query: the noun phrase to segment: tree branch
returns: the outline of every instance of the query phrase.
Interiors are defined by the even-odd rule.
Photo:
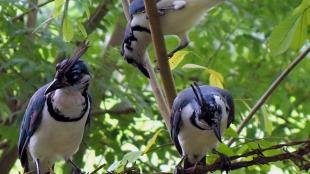
[[[237,132],[239,135],[242,130],[248,123],[254,115],[261,107],[271,95],[273,92],[290,72],[305,58],[310,51],[310,47],[308,47],[298,56],[291,62],[288,66],[277,78],[271,85],[265,93],[261,97],[253,107],[248,115],[242,122],[239,126],[237,130]],[[230,139],[228,143],[228,147],[229,146],[234,142],[234,139]]]
[[[163,119],[168,130],[170,130],[170,110],[167,104],[161,89],[156,79],[156,77],[152,67],[150,61],[148,53],[147,52],[144,56],[144,58],[147,70],[148,70],[150,77],[149,81],[151,85],[153,94],[154,94],[157,104],[158,104],[160,113]],[[130,0],[122,0],[123,7],[124,13],[126,17],[127,21],[130,21],[130,16],[128,12],[128,6]]]
[[[100,115],[108,113],[109,114],[117,115],[126,114],[135,113],[135,109],[130,107],[129,108],[113,110],[105,110],[95,111],[91,114],[94,115]]]
[[[293,161],[296,164],[302,169],[307,169],[308,164],[309,166],[310,161],[303,158],[303,156],[309,155],[310,151],[310,139],[306,140],[307,141],[292,142],[285,144],[277,145],[264,149],[256,149],[252,151],[239,156],[233,156],[228,159],[232,160],[236,160],[240,158],[251,156],[253,156],[253,159],[249,161],[239,161],[231,164],[231,170],[235,170],[238,169],[255,165],[259,165],[268,164],[271,162],[289,160]],[[205,167],[203,166],[196,166],[196,169],[192,168],[187,169],[185,173],[189,174],[195,172],[200,173],[209,172],[213,172],[217,170],[223,170],[222,167],[221,161],[217,160],[216,162],[212,164]],[[283,147],[288,146],[301,145],[299,144],[303,144],[303,146],[292,152],[285,151],[284,153],[279,154],[271,156],[264,156],[262,152],[269,150],[276,149],[280,149]],[[296,162],[300,162],[299,164]]]
[[[47,1],[36,6],[34,6],[29,9],[21,14],[17,16],[12,19],[13,22],[19,19],[20,19],[26,15],[34,10],[44,6],[50,3],[51,2],[52,2],[56,0],[47,0]]]
[[[102,0],[102,1],[98,6],[95,11],[90,17],[89,20],[84,23],[84,25],[88,34],[89,34],[94,30],[95,30],[100,23],[101,19],[107,14],[108,10],[108,5],[112,4],[112,0]]]
[[[147,16],[148,14],[152,38],[154,47],[156,51],[157,59],[160,71],[161,78],[163,83],[166,98],[167,96],[167,100],[169,104],[169,108],[172,106],[174,99],[176,96],[176,92],[174,82],[169,65],[168,60],[164,39],[161,29],[160,21],[157,8],[156,5],[156,1],[152,0],[147,0],[149,1],[144,0]]]

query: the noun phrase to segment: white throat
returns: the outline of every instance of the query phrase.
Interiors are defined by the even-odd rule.
[[[81,93],[81,92],[71,87],[65,87],[67,88],[58,89],[55,91],[53,96],[52,97],[52,102],[54,109],[57,108],[64,116],[72,118],[79,117],[82,111],[85,106],[85,98]]]

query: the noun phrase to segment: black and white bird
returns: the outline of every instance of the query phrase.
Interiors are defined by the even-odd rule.
[[[87,91],[91,77],[87,68],[83,61],[79,60],[79,55],[72,58],[63,60],[61,63],[57,64],[56,73],[54,80],[38,89],[31,98],[23,118],[20,129],[18,148],[18,155],[25,172],[36,171],[37,174],[42,174],[51,173],[55,161],[64,159],[65,160],[72,165],[77,173],[81,173],[81,170],[72,162],[71,158],[78,149],[83,137],[85,127],[90,121],[91,98]]]
[[[160,15],[161,27],[162,31],[164,35],[177,35],[181,40],[179,45],[172,51],[167,56],[172,57],[174,53],[181,49],[185,48],[189,44],[188,33],[189,29],[193,26],[200,21],[200,20],[209,9],[224,1],[225,0],[157,0],[157,8]],[[135,66],[147,77],[149,77],[149,73],[145,67],[145,63],[143,57],[150,42],[151,38],[148,18],[145,12],[144,1],[142,0],[133,0],[129,7],[129,12],[131,19],[128,23],[125,34],[121,50],[121,53],[127,62]]]
[[[205,166],[206,164],[206,155],[207,151],[211,150],[219,155],[224,161],[230,163],[224,155],[216,151],[215,149],[217,145],[221,140],[222,133],[230,126],[234,119],[234,106],[232,96],[226,91],[218,88],[205,85],[200,86],[195,83],[191,87],[184,90],[175,98],[172,109],[171,118],[171,136],[178,151],[183,156],[184,162],[184,170],[197,165],[197,164]],[[230,165],[226,163],[225,166]]]

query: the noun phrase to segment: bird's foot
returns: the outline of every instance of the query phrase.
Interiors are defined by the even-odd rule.
[[[231,169],[231,162],[228,156],[222,153],[217,151],[218,150],[213,149],[212,151],[213,153],[218,155],[220,157],[219,161],[220,159],[221,167],[221,172],[225,171],[227,174]]]
[[[73,174],[84,174],[81,169],[77,168],[76,167],[73,171]]]
[[[176,166],[173,174],[185,174],[185,171],[183,167],[182,168],[182,164],[184,160],[186,157],[187,156],[183,156],[179,162]]]

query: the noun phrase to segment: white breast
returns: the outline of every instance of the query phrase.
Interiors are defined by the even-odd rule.
[[[190,118],[193,112],[193,108],[189,103],[187,106],[183,108],[181,115],[182,119],[182,123],[183,123],[179,133],[178,136],[179,141],[182,148],[183,154],[188,156],[190,162],[195,163],[200,160],[203,156],[205,156],[207,151],[212,149],[216,147],[218,143],[218,141],[212,130],[201,130],[197,128],[191,123]],[[221,130],[223,133],[226,128],[227,117],[226,117],[222,119],[221,126]],[[227,114],[222,114],[225,115]]]
[[[212,1],[204,0],[187,0],[186,3],[185,7],[183,9],[166,11],[164,15],[160,16],[160,18],[163,34],[168,35],[182,35],[186,32],[193,26],[204,16],[208,9],[209,9],[220,2],[222,1],[220,0],[210,0]],[[131,24],[132,26],[137,25],[143,26],[149,28],[148,25],[148,21],[145,13],[140,13],[135,15],[134,16],[134,17]],[[165,2],[162,3],[165,4]]]
[[[30,139],[28,147],[29,151],[33,158],[38,159],[42,162],[46,162],[47,161],[51,164],[60,159],[69,159],[78,149],[83,137],[85,125],[88,115],[90,107],[88,109],[81,120],[73,122],[61,122],[57,121],[49,115],[49,113],[47,109],[47,105],[45,105],[42,114],[43,114],[41,123],[39,127]],[[89,106],[91,105],[88,100]]]

